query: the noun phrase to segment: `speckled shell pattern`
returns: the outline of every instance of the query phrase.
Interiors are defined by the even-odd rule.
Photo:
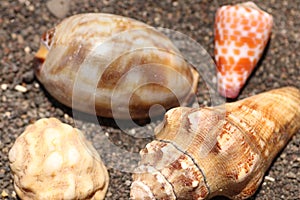
[[[230,98],[236,98],[250,75],[260,59],[269,40],[272,28],[273,21],[273,17],[259,8],[252,2],[246,2],[241,4],[221,6],[218,10],[215,19],[215,59],[218,71],[217,77],[218,79],[218,89],[221,95]]]
[[[167,109],[175,106],[182,105],[190,100],[196,89],[198,81],[198,73],[181,55],[178,50],[169,39],[157,30],[141,22],[128,18],[110,14],[90,13],[72,16],[64,20],[52,29],[45,33],[42,38],[42,47],[48,49],[44,62],[36,71],[36,76],[52,96],[62,103],[79,110],[90,113],[96,112],[99,116],[125,119],[130,118],[143,118],[148,117],[148,109],[155,104],[159,104]],[[159,110],[152,110],[154,114],[161,114]]]
[[[140,151],[141,161],[133,176],[133,182],[131,188],[131,199],[209,199],[215,196],[226,196],[232,199],[246,199],[255,193],[263,178],[264,174],[271,164],[276,155],[280,152],[290,139],[300,128],[300,90],[292,87],[285,87],[263,93],[235,102],[215,107],[194,108],[180,107],[169,110],[166,114],[163,122],[155,129],[156,139],[149,143]]]

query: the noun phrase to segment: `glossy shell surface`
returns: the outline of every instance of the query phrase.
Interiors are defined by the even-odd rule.
[[[52,96],[62,103],[73,108],[90,113],[95,113],[100,116],[125,119],[132,118],[147,118],[150,107],[156,104],[162,105],[166,109],[187,103],[192,97],[196,90],[198,81],[198,73],[181,55],[178,50],[169,39],[157,30],[141,22],[125,17],[108,14],[81,14],[69,17],[43,35],[41,47],[35,57],[44,63],[36,69],[36,76]],[[161,114],[161,110],[151,109],[153,115]]]
[[[273,17],[266,12],[260,9],[257,5],[252,2],[239,3],[241,4],[223,6],[218,9],[215,20],[215,58],[218,74],[218,89],[221,95],[230,98],[236,98],[250,75],[260,59],[267,44],[271,33],[273,22]]]

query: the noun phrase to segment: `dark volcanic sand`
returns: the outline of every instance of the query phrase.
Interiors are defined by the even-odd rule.
[[[33,70],[33,57],[39,46],[39,40],[42,33],[60,20],[50,13],[46,6],[46,1],[11,0],[9,1],[1,1],[0,13],[0,43],[1,47],[0,54],[1,61],[0,66],[0,139],[0,198],[5,199],[16,199],[8,161],[8,152],[15,140],[24,130],[27,125],[43,117],[55,117],[74,126],[71,110],[56,102],[43,88],[34,77]],[[88,12],[101,12],[117,14],[134,18],[154,26],[168,28],[181,32],[197,41],[212,55],[213,51],[213,24],[215,12],[218,6],[229,3],[235,3],[241,1],[172,1],[168,0],[154,1],[123,1],[109,0],[97,1],[93,0],[87,1],[74,0],[70,5],[70,10],[67,15]],[[277,1],[273,0],[255,1],[260,7],[274,16],[274,24],[272,37],[264,57],[244,88],[239,99],[275,88],[290,85],[300,88],[300,19],[300,1],[290,0]],[[131,152],[138,152],[138,147],[144,144],[142,140],[129,136],[110,126],[111,121],[102,119],[102,130],[90,120],[80,121],[75,125],[85,132],[105,161],[109,169],[110,177],[110,185],[106,199],[129,199],[129,189],[131,182],[131,174],[125,171],[131,157]],[[298,132],[278,156],[267,173],[261,186],[253,198],[257,200],[268,199],[300,199],[300,132]],[[134,135],[151,133],[157,121],[142,128],[127,129],[128,133]],[[102,139],[106,138],[129,153],[121,156],[116,152],[112,152]],[[209,105],[207,93],[198,93],[200,103]],[[26,92],[19,89],[14,89],[18,85],[25,87]]]

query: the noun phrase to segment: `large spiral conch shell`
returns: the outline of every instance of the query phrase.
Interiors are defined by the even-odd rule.
[[[45,62],[36,70],[36,76],[52,96],[62,103],[73,108],[90,113],[96,112],[99,116],[125,119],[132,118],[148,118],[148,112],[152,105],[159,104],[167,109],[187,103],[196,90],[198,81],[198,72],[186,62],[177,49],[169,39],[157,30],[145,24],[129,18],[108,14],[79,14],[66,19],[43,35],[41,46],[35,57]],[[160,109],[154,110],[150,113],[154,115],[162,114]]]
[[[259,60],[269,39],[271,32],[273,20],[272,16],[262,10],[252,2],[239,3],[241,4],[223,6],[217,10],[215,21],[215,58],[218,71],[217,75],[218,77],[218,89],[221,95],[230,98],[236,98]]]
[[[140,152],[141,158],[140,164],[133,176],[133,182],[131,188],[131,199],[208,199],[215,196],[226,196],[233,199],[244,199],[252,196],[259,186],[267,169],[276,155],[286,144],[295,132],[300,129],[300,91],[292,87],[286,87],[277,89],[244,99],[240,101],[216,107],[194,108],[179,107],[170,110],[166,113],[164,121],[156,130],[156,139],[150,143]]]

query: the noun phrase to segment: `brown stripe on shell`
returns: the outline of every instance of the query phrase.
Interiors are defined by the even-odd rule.
[[[151,114],[153,115],[157,115],[162,112],[161,111],[160,107],[154,108],[156,107],[151,107],[156,104],[157,104],[163,107],[167,110],[173,107],[179,106],[180,104],[177,98],[169,89],[157,84],[148,84],[136,90],[132,95],[129,102],[129,109],[132,116],[133,116],[141,112],[142,112],[148,115],[149,109],[151,109]],[[149,92],[154,91],[153,92],[157,91],[161,92],[165,94],[165,102],[162,102],[158,100],[156,102],[154,101],[148,101],[144,98],[142,99],[139,94],[141,89],[142,90]]]
[[[69,71],[69,73],[72,72],[76,77],[79,68],[85,59],[90,50],[89,49],[86,45],[83,49],[83,45],[79,43],[71,43],[67,46],[66,47],[66,51],[65,49],[64,53],[61,58],[58,62],[54,64],[49,72],[54,75],[63,73],[63,71]]]
[[[57,37],[57,44],[67,44],[69,39],[70,38],[75,39],[80,42],[84,42],[89,39],[94,38],[102,38],[102,42],[111,36],[121,32],[133,29],[138,29],[149,28],[151,27],[147,25],[132,19],[115,15],[107,14],[97,14],[90,13],[86,14],[79,14],[66,19],[61,22],[57,27],[58,30],[67,30],[69,32],[68,36],[63,33],[65,32],[60,31],[60,33]],[[78,31],[80,26],[82,31]],[[102,27],[106,27],[106,29],[100,28]]]
[[[145,80],[141,82],[150,83],[155,83],[163,85],[168,85],[168,73],[174,73],[174,77],[179,75],[187,79],[188,82],[192,83],[193,81],[194,75],[192,74],[191,67],[181,58],[175,58],[180,56],[168,51],[167,49],[160,49],[154,46],[147,48],[139,49],[127,52],[119,57],[107,66],[102,67],[106,67],[100,79],[97,87],[111,89],[115,87],[122,77],[128,73],[134,68],[138,68],[143,73]],[[127,43],[126,46],[130,47],[133,45],[126,41],[122,41]],[[151,66],[155,67],[152,70]],[[192,87],[193,85],[189,85]]]
[[[115,29],[115,32],[121,32],[126,31],[132,29],[138,29],[140,28],[151,27],[145,24],[140,23],[136,21],[132,21],[127,18],[123,18],[119,17],[121,18],[115,18],[113,19],[114,21],[115,26],[116,24],[117,29]]]
[[[143,118],[145,118],[149,117],[149,110],[151,107],[151,114],[154,115],[159,115],[161,112],[160,106],[156,108],[151,106],[156,103],[154,102],[148,102],[143,99],[138,95],[139,91],[140,90],[138,88],[136,91],[131,94],[129,100],[128,105],[128,109],[129,113],[132,118],[136,118],[133,116],[139,116]],[[95,106],[95,110],[98,115],[103,116],[110,116],[119,117],[115,115],[119,113],[113,113],[112,108],[113,105],[115,109],[119,109],[117,104],[112,104],[112,103],[108,98],[107,100],[109,101],[98,101],[96,98]],[[167,103],[159,102],[155,102],[166,109],[168,109],[180,104],[175,96],[169,95],[168,99],[166,98]],[[149,84],[139,88],[142,90],[149,91],[153,90],[154,91],[156,90],[168,92],[168,93],[172,94],[171,91],[167,91],[168,89],[161,86],[159,85]],[[124,115],[124,117],[128,117],[126,116]]]

